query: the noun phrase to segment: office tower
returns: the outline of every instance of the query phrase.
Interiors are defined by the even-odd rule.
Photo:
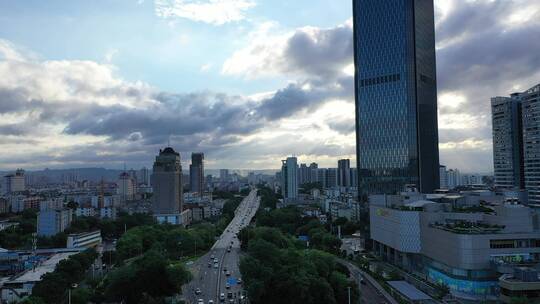
[[[69,227],[71,223],[73,218],[72,209],[51,209],[39,212],[37,218],[37,234],[40,236],[53,236],[58,233],[62,232]]]
[[[361,195],[372,194],[394,193],[403,190],[405,185],[413,184],[423,192],[431,192],[439,187],[439,161],[437,115],[436,63],[435,54],[434,23],[433,0],[353,0],[355,65],[355,87],[357,142],[357,165],[359,177],[359,191]]]
[[[298,194],[298,184],[297,171],[298,167],[297,162],[297,157],[288,157],[286,160],[282,160],[281,179],[282,177],[282,194],[285,200],[293,200],[297,198]]]
[[[326,187],[329,188],[334,188],[338,186],[337,181],[338,183],[337,177],[338,173],[336,168],[329,168],[325,170],[326,176]]]
[[[523,155],[525,187],[528,193],[528,200],[529,204],[540,204],[540,83],[525,92],[521,94],[522,104],[523,147]]]
[[[127,172],[124,172],[120,174],[117,184],[118,188],[117,192],[120,196],[120,198],[122,202],[129,201],[133,200],[136,192],[136,182],[131,175]]]
[[[540,83],[522,93],[515,93],[508,97],[492,97],[493,143],[495,174],[495,186],[508,189],[525,188],[528,193],[528,202],[532,204],[540,203],[540,128]]]
[[[180,161],[180,154],[174,151],[171,147],[168,147],[163,150],[160,150],[159,154],[156,158],[153,167],[153,172],[151,177],[151,181],[153,189],[153,210],[154,214],[176,214],[182,211],[183,192],[182,177],[182,169]]]
[[[339,187],[350,187],[351,185],[350,170],[350,160],[348,159],[341,159],[343,160],[338,160],[338,162],[337,183]]]
[[[142,184],[147,185],[149,185],[149,175],[150,177],[149,170],[145,167],[143,167],[143,168],[139,170],[139,175],[137,180]]]
[[[447,167],[442,165],[439,166],[440,185],[440,189],[449,189],[448,184],[448,178]]]
[[[191,160],[192,158],[192,162],[190,166],[190,186],[191,192],[202,194],[205,188],[204,185],[204,153],[192,153]]]
[[[228,182],[229,178],[229,170],[225,169],[220,169],[220,182]]]
[[[493,145],[493,155],[495,178],[495,187],[503,189],[524,189],[524,179],[522,147],[523,136],[522,131],[521,106],[521,101],[518,94],[512,94],[512,97],[495,97],[491,98],[492,123]]]

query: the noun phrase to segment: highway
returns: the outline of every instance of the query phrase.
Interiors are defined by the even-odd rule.
[[[206,304],[211,303],[234,303],[238,304],[243,303],[240,296],[242,289],[242,284],[237,282],[241,277],[239,269],[239,264],[240,244],[236,236],[239,231],[250,223],[258,208],[260,203],[260,199],[257,195],[257,190],[252,190],[247,197],[245,197],[236,210],[235,215],[225,230],[208,253],[196,261],[190,268],[193,275],[192,281],[183,287],[183,297],[187,303],[195,304],[202,303]],[[223,295],[224,299],[220,296]]]

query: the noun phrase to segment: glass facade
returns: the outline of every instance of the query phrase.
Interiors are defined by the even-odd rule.
[[[405,185],[415,185],[421,192],[430,192],[439,187],[439,170],[435,52],[433,0],[353,0],[354,24],[355,64],[356,68],[355,79],[358,179],[360,193],[367,195],[371,194],[394,193],[403,190]]]

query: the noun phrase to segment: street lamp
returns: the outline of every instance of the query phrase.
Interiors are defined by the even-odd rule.
[[[78,284],[74,283],[73,283],[68,290],[68,304],[71,304],[71,290],[77,288],[78,286]]]

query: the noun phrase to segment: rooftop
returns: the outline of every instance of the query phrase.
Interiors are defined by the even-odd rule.
[[[71,252],[67,253],[59,253],[52,256],[39,265],[33,270],[29,270],[20,275],[15,277],[5,283],[14,283],[35,282],[40,281],[42,276],[47,273],[54,271],[57,264],[61,261],[76,253],[77,252]]]
[[[412,285],[405,281],[389,281],[388,284],[398,291],[400,293],[410,300],[413,301],[429,301],[434,299],[429,296]]]

